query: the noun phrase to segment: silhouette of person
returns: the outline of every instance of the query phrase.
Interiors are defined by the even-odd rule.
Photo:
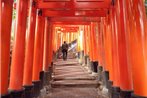
[[[63,56],[63,60],[66,60],[67,59],[68,49],[68,45],[65,40],[64,43],[62,45],[62,50]]]

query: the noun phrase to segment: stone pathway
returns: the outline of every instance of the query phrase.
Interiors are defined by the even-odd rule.
[[[52,88],[52,89],[49,94],[47,94],[45,98],[101,98],[97,96],[99,95],[98,94],[97,87],[99,86],[98,83],[93,76],[83,69],[81,65],[79,65],[77,60],[75,59],[68,59],[67,61],[59,60],[58,59],[56,63],[55,61],[53,80],[51,84]]]

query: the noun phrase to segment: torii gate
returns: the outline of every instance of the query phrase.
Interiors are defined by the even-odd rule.
[[[147,98],[147,31],[147,20],[143,0],[19,0],[14,4],[12,0],[1,0],[0,3],[0,66],[1,70],[0,87],[0,94],[2,98],[21,98],[25,97],[28,98],[37,97],[39,93],[40,88],[39,88],[43,81],[41,76],[50,72],[48,69],[51,68],[52,60],[53,49],[55,49],[57,43],[55,43],[56,39],[54,26],[55,27],[58,25],[83,25],[83,39],[78,41],[84,44],[79,44],[78,52],[85,52],[82,56],[85,60],[84,64],[87,65],[86,61],[87,57],[91,63],[91,67],[95,70],[90,70],[96,72],[95,66],[102,70],[106,78],[107,85],[110,92],[112,98],[118,98],[120,95],[120,98]],[[17,13],[16,17],[15,36],[12,58],[11,69],[9,67],[10,59],[10,43],[11,27],[12,19],[13,3],[16,7]],[[27,17],[29,18],[28,23],[28,32],[26,32]],[[32,96],[32,89],[35,88],[35,94],[36,95]],[[9,77],[9,70],[10,69],[10,80]],[[25,87],[25,96],[23,96],[24,92]]]

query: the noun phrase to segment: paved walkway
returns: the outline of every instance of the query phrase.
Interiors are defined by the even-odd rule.
[[[48,95],[44,98],[98,98],[98,93],[97,91],[98,83],[93,76],[83,69],[81,65],[79,65],[77,60],[75,59],[68,59],[67,61],[59,60],[58,59],[56,63],[55,61],[54,71],[53,80],[52,84],[51,82],[52,89]]]

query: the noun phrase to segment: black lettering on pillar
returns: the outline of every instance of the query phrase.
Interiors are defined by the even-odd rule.
[[[38,11],[38,16],[42,16],[42,10],[40,8]]]
[[[112,5],[114,6],[116,1],[117,0],[112,0]]]

